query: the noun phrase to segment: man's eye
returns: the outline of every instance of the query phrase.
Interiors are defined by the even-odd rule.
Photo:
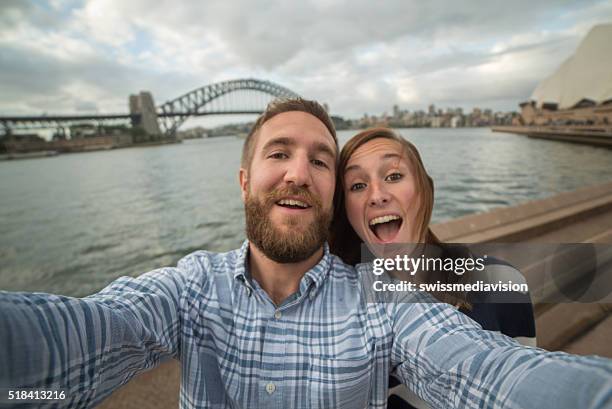
[[[366,185],[365,183],[358,182],[360,183],[356,183],[352,185],[351,184],[350,191],[358,191],[363,189],[367,186]]]
[[[328,168],[327,164],[326,163],[322,161],[317,159],[314,159],[310,162],[313,163],[315,166]]]
[[[396,172],[389,175],[385,178],[385,181],[396,181],[402,179],[403,175],[400,173]]]
[[[277,152],[270,155],[269,154],[269,158],[278,159],[284,159],[288,158],[288,155],[284,153],[280,152]]]

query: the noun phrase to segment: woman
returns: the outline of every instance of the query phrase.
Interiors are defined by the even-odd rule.
[[[331,235],[331,250],[346,262],[354,265],[360,262],[361,246],[364,242],[376,256],[383,257],[383,250],[391,244],[404,243],[425,243],[416,250],[430,254],[434,251],[438,257],[457,259],[471,256],[468,249],[463,246],[441,244],[429,227],[434,201],[433,181],[426,171],[416,147],[387,128],[372,128],[359,133],[346,143],[341,152],[338,167],[334,218]],[[499,331],[526,344],[535,346],[535,326],[529,294],[521,294],[523,302],[518,304],[488,303],[484,300],[462,293],[436,293],[432,294],[441,301],[452,304],[476,321],[485,329]],[[388,408],[427,408],[427,404],[404,387],[391,375]],[[468,278],[451,272],[428,272],[425,281],[457,282]],[[509,269],[508,265],[489,258],[485,268],[493,272],[496,268]]]

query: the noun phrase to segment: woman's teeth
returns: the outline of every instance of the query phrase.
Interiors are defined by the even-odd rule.
[[[389,242],[393,241],[396,237],[399,231],[402,224],[402,218],[396,215],[388,215],[386,216],[382,216],[375,218],[370,221],[369,226],[371,230],[378,239],[384,242]]]
[[[399,216],[395,215],[385,215],[387,216],[382,216],[372,219],[369,223],[370,226],[373,226],[377,224],[386,223],[395,220],[399,220],[400,218]]]

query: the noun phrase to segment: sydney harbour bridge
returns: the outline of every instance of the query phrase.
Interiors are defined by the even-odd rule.
[[[156,107],[150,93],[142,92],[138,95],[131,95],[129,99],[130,113],[81,115],[0,116],[0,131],[6,135],[15,130],[50,128],[62,130],[72,125],[90,123],[98,125],[124,123],[128,122],[134,127],[141,127],[148,133],[173,138],[179,128],[188,118],[198,116],[248,114],[260,114],[273,98],[291,98],[299,96],[294,92],[273,82],[255,79],[238,79],[214,83],[198,88]]]

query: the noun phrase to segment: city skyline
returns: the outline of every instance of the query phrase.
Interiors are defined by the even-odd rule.
[[[396,104],[404,109],[418,110],[430,103],[468,110],[477,105],[497,111],[517,111],[519,103],[527,99],[537,84],[571,54],[580,40],[594,24],[612,21],[612,5],[602,1],[557,3],[550,2],[515,4],[424,4],[418,3],[385,4],[374,8],[363,3],[315,1],[292,7],[280,3],[265,12],[250,2],[240,5],[217,2],[184,2],[178,7],[162,2],[158,8],[141,1],[125,2],[111,0],[81,1],[55,0],[50,3],[11,1],[0,4],[0,83],[3,89],[0,99],[0,113],[8,115],[74,112],[125,112],[127,94],[150,89],[158,104],[205,84],[233,78],[256,77],[276,82],[306,97],[328,103],[333,114],[351,118],[380,111]]]
[[[365,113],[360,117],[345,117],[331,114],[337,130],[352,129],[358,129],[375,126],[386,126],[395,128],[412,127],[421,128],[425,127],[442,128],[477,127],[500,125],[511,125],[514,118],[519,116],[518,111],[495,111],[486,107],[476,107],[466,110],[460,107],[436,107],[435,104],[430,104],[423,109],[407,110],[395,104],[390,110],[384,110],[377,113]],[[237,132],[242,133],[248,133],[254,121],[238,121],[240,122],[225,123],[207,128],[200,126],[186,126],[179,131],[184,136],[192,137],[196,135],[200,136],[211,132],[212,136],[229,134]]]

